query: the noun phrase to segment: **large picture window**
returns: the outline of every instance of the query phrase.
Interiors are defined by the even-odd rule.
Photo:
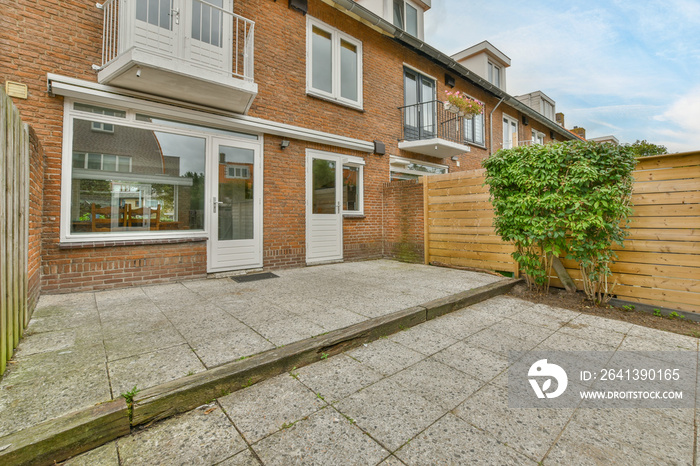
[[[76,103],[70,121],[72,137],[70,169],[70,219],[69,234],[78,236],[160,232],[158,231],[204,231],[204,192],[206,149],[206,138],[161,128],[149,128],[146,122],[135,125],[127,119],[126,112]]]
[[[474,116],[470,119],[465,118],[464,121],[465,127],[465,131],[464,133],[466,142],[475,144],[483,146],[485,144],[484,137],[484,117],[483,113]]]
[[[321,22],[309,17],[308,22],[307,49],[307,90],[309,94],[337,101],[358,108],[362,108],[362,43]]]

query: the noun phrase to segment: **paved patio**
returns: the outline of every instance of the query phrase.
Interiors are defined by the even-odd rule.
[[[208,279],[99,292],[42,296],[23,340],[0,383],[0,437],[58,416],[116,398],[136,386],[143,389],[199,372],[241,358],[439,298],[497,281],[498,276],[380,260],[310,267],[276,272],[279,278],[239,284],[228,278]]]
[[[506,367],[508,350],[622,351],[627,350],[670,351],[694,354],[697,361],[698,340],[647,328],[540,305],[502,295],[345,353],[243,389],[185,414],[161,422],[68,461],[68,465],[197,464],[209,465],[370,464],[394,465],[459,464],[694,464],[696,454],[695,409],[592,409],[582,406],[564,409],[520,409],[508,407]]]

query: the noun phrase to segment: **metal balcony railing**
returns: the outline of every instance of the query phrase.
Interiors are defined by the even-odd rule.
[[[132,48],[142,49],[169,58],[191,63],[194,67],[207,69],[217,73],[222,73],[248,81],[253,81],[254,49],[254,22],[205,0],[190,0],[193,4],[186,9],[183,0],[144,0],[140,2],[121,0],[108,0],[98,5],[104,12],[101,70]],[[224,6],[229,2],[216,1]]]
[[[464,118],[445,109],[444,102],[437,100],[399,107],[402,114],[402,130],[401,139],[407,141],[425,140],[437,138],[461,144],[466,144],[466,139]]]

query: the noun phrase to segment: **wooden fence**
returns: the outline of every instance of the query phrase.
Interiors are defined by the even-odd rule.
[[[458,266],[479,268],[503,272],[518,273],[517,265],[511,255],[514,249],[512,245],[501,240],[493,228],[494,211],[489,199],[488,187],[484,185],[485,169],[430,176],[422,178],[424,184],[425,252],[426,263],[437,262]]]
[[[635,182],[632,200],[634,205],[629,234],[623,248],[617,248],[618,259],[612,266],[613,275],[612,282],[617,282],[614,292],[618,299],[685,311],[700,312],[700,152],[640,158],[634,174]],[[511,257],[512,246],[502,242],[493,229],[493,209],[488,200],[488,189],[483,185],[485,170],[474,171],[425,177],[425,240],[426,262],[441,262],[454,265],[475,267],[498,271],[518,272]],[[562,260],[569,273],[581,289],[580,270],[574,261]],[[551,283],[555,286],[562,286],[555,277]]]
[[[28,306],[28,227],[29,181],[29,158],[30,148],[28,127],[21,122],[18,110],[4,92],[0,89],[0,374],[4,373],[6,365],[19,341],[30,318],[30,312]]]

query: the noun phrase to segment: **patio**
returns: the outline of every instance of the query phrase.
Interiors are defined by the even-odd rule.
[[[239,284],[229,278],[207,279],[107,291],[42,296],[24,338],[0,383],[0,437],[74,411],[117,398],[134,387],[144,389],[206,370],[219,365],[436,299],[498,281],[494,275],[380,260],[337,264],[274,272],[280,277]]]

